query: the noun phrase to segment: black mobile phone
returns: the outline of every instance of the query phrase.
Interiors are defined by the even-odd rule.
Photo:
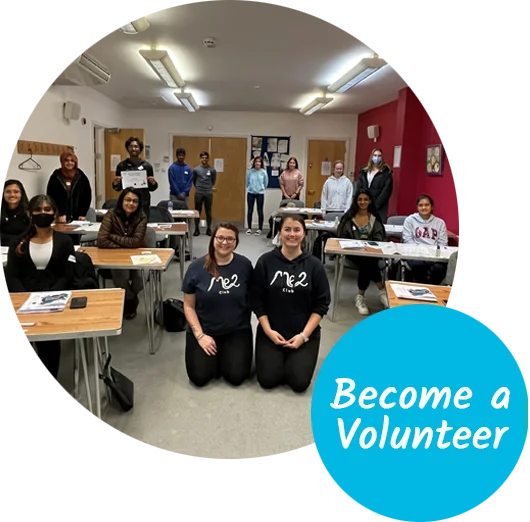
[[[375,247],[379,246],[377,242],[373,241],[367,241],[368,244],[373,246],[377,246]]]
[[[74,297],[76,298],[72,298],[70,305],[70,309],[77,309],[86,308],[87,304],[87,297]]]

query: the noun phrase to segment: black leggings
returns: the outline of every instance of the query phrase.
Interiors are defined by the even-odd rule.
[[[294,392],[303,393],[310,386],[314,371],[317,363],[320,343],[320,330],[313,333],[308,342],[303,344],[296,350],[281,347],[273,343],[265,334],[262,328],[258,325],[256,340],[256,366],[257,380],[262,388],[269,389],[285,384],[291,387]]]
[[[44,365],[53,376],[53,377],[57,379],[61,352],[61,346],[60,341],[42,341],[34,343],[36,344],[38,356]]]
[[[222,336],[212,336],[216,342],[217,354],[212,356],[205,353],[192,333],[187,331],[186,338],[186,347],[185,354],[186,368],[189,379],[198,387],[202,387],[219,375],[232,385],[237,386],[241,385],[250,375],[253,352],[252,335],[252,329],[239,330]]]
[[[251,229],[252,227],[252,219],[254,207],[254,202],[257,202],[258,222],[258,230],[263,230],[264,216],[263,208],[264,206],[264,194],[257,194],[247,193],[247,220],[248,228]]]
[[[382,281],[381,272],[378,265],[380,259],[360,256],[355,256],[350,259],[359,269],[358,278],[358,287],[360,291],[366,291],[371,281],[375,283],[379,283]]]
[[[422,284],[427,284],[440,285],[445,277],[447,269],[447,263],[428,262],[416,260],[408,260],[407,263],[411,270],[415,282]]]

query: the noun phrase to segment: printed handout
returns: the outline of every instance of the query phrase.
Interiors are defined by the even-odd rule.
[[[289,151],[289,141],[287,140],[278,140],[278,152],[281,153],[287,154]]]
[[[278,139],[276,138],[269,138],[267,144],[267,152],[269,152],[276,153],[278,150]]]

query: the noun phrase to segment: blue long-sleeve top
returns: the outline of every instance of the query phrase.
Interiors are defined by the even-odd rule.
[[[268,177],[267,172],[263,169],[258,170],[250,169],[246,175],[246,188],[248,193],[255,194],[264,194],[266,189],[268,185]]]
[[[175,162],[168,168],[168,175],[170,187],[170,195],[176,196],[183,195],[187,198],[191,189],[193,180],[192,169],[187,164]]]

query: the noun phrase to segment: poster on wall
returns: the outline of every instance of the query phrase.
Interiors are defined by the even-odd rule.
[[[111,154],[110,157],[110,170],[113,172],[115,172],[118,165],[121,161],[121,155],[119,154]]]
[[[443,159],[443,149],[441,144],[437,145],[432,145],[427,147],[427,175],[442,175]]]
[[[290,136],[286,137],[266,136],[251,136],[251,141],[252,145],[250,159],[260,156],[263,160],[264,167],[267,172],[269,179],[268,188],[280,189],[279,181],[279,177],[282,171],[286,166],[286,160],[283,158],[288,157],[290,146]]]

